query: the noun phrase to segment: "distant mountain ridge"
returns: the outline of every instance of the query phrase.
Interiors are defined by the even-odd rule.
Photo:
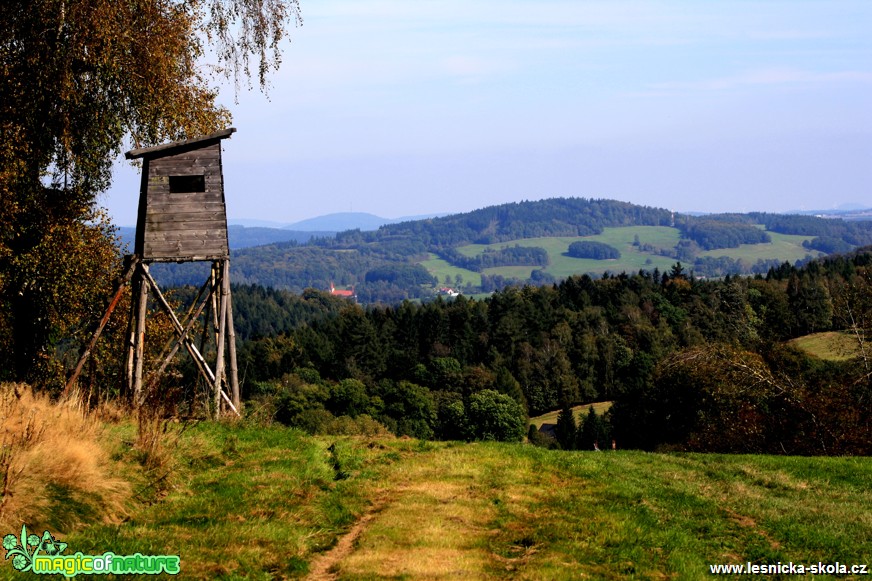
[[[228,227],[229,243],[231,250],[263,245],[289,242],[303,244],[307,243],[314,238],[330,238],[340,232],[358,230],[365,232],[372,232],[385,225],[442,217],[449,214],[431,214],[390,219],[363,212],[331,213],[290,224],[256,219],[228,219]],[[121,246],[127,245],[128,251],[132,253],[135,239],[135,226],[120,226],[119,231]]]
[[[336,235],[337,231],[304,231],[281,228],[257,227],[250,227],[234,224],[229,224],[228,229],[229,246],[232,251],[250,247],[280,243],[291,243],[304,244],[317,237],[332,237]],[[133,252],[136,228],[127,226],[118,228],[118,233],[120,237],[120,246],[127,248],[126,252]]]
[[[349,230],[373,231],[385,225],[411,221],[424,220],[436,217],[447,216],[447,213],[409,216],[394,219],[384,218],[373,214],[362,212],[343,212],[341,213],[333,213],[304,220],[283,226],[284,228],[302,231],[332,231],[339,232]]]

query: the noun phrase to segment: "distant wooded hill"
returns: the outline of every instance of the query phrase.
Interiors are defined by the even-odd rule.
[[[233,282],[285,288],[300,293],[304,288],[354,287],[359,300],[366,303],[398,301],[432,296],[440,286],[458,287],[464,293],[488,292],[510,284],[554,282],[575,274],[667,269],[678,260],[702,277],[765,272],[786,262],[799,264],[816,257],[872,244],[872,222],[851,222],[807,216],[758,213],[691,216],[619,201],[577,198],[556,198],[539,201],[503,204],[466,213],[386,225],[374,231],[349,230],[335,234],[307,232],[291,241],[274,241],[272,229],[230,227]],[[159,265],[153,270],[165,285],[196,284],[202,277],[198,265]],[[588,240],[613,247],[620,259],[575,258],[569,250],[571,244]],[[261,235],[267,244],[255,247],[242,247],[241,239],[252,240]]]
[[[228,228],[229,245],[232,250],[281,242],[306,243],[314,237],[327,237],[336,235],[336,231],[327,230],[321,231],[296,230],[280,228],[262,227],[251,227],[231,224]],[[118,231],[121,246],[127,248],[129,253],[133,251],[135,240],[135,227],[120,227]]]

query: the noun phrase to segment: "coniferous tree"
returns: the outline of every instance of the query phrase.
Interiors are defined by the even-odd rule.
[[[558,415],[556,429],[556,437],[562,449],[567,450],[571,450],[575,449],[575,442],[576,424],[573,409],[565,402],[562,408]]]
[[[588,413],[577,431],[576,440],[577,449],[583,450],[602,449],[607,448],[606,444],[609,439],[609,430],[603,419],[597,414],[592,406],[590,405]]]

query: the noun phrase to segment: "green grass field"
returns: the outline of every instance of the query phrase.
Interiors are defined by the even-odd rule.
[[[434,254],[430,252],[429,259],[419,263],[426,268],[429,273],[437,278],[440,286],[443,284],[447,275],[451,281],[451,286],[454,286],[454,281],[457,274],[461,275],[464,283],[470,283],[476,286],[481,286],[481,274],[473,271],[453,266],[444,260],[439,258]]]
[[[640,252],[632,245],[634,238],[637,234],[642,244],[651,244],[658,247],[674,247],[679,238],[678,230],[667,227],[637,226],[620,228],[605,228],[603,234],[587,237],[552,237],[534,238],[487,245],[470,245],[458,248],[458,251],[467,256],[475,256],[484,252],[486,248],[498,249],[502,247],[515,245],[544,248],[549,254],[550,264],[544,270],[558,278],[564,278],[573,274],[588,273],[602,274],[607,271],[617,273],[624,271],[635,272],[641,269],[652,270],[656,267],[666,271],[676,261],[671,258]],[[565,255],[571,243],[580,240],[589,240],[602,242],[617,248],[621,253],[621,258],[617,260],[594,260],[573,258]],[[529,277],[534,267],[508,266],[486,269],[485,274],[525,279]]]
[[[475,244],[459,247],[458,251],[466,256],[474,257],[489,249],[497,249],[508,246],[540,247],[548,251],[550,263],[544,270],[557,278],[564,278],[576,274],[588,273],[600,275],[607,271],[614,273],[659,269],[666,272],[675,263],[675,259],[641,251],[632,243],[637,235],[641,244],[650,244],[657,248],[673,248],[681,238],[677,229],[668,227],[636,226],[617,228],[605,228],[602,234],[588,237],[549,237],[524,239],[487,245]],[[819,257],[821,253],[803,248],[801,243],[813,237],[778,234],[770,232],[772,243],[752,245],[743,245],[738,248],[713,250],[700,253],[702,257],[728,257],[742,260],[750,266],[762,259],[775,259],[792,263],[809,255]],[[565,255],[571,242],[589,240],[610,244],[621,252],[621,258],[616,260],[594,260],[573,258]],[[456,274],[461,274],[464,280],[477,284],[481,277],[478,273],[454,267],[432,255],[431,259],[421,263],[442,282],[447,274],[453,279]],[[535,268],[528,266],[505,266],[485,270],[484,274],[527,279]]]
[[[165,497],[144,496],[125,522],[98,524],[63,539],[75,553],[181,554],[181,579],[274,579],[278,578],[395,579],[708,579],[710,564],[773,563],[872,563],[872,461],[867,458],[812,458],[727,455],[549,451],[524,444],[476,443],[433,443],[391,438],[313,438],[282,428],[203,423],[187,431],[175,448],[177,468]],[[125,444],[120,443],[116,455],[125,457]]]
[[[571,408],[577,424],[583,421],[589,409],[592,405],[596,413],[600,415],[604,414],[611,408],[612,402],[608,401],[606,402],[598,402],[590,404],[586,404],[575,406]],[[560,411],[556,410],[539,416],[530,418],[529,423],[534,425],[538,428],[544,423],[549,423],[556,424]]]
[[[742,245],[735,249],[719,249],[700,253],[700,256],[719,257],[723,256],[742,260],[749,264],[753,264],[758,260],[776,259],[793,263],[810,255],[814,257],[823,256],[820,252],[803,248],[802,242],[813,239],[813,236],[788,235],[772,232],[768,232],[773,242],[764,244]]]
[[[824,360],[845,361],[861,355],[859,344],[857,337],[847,331],[837,332],[833,331],[817,333],[793,339],[790,343],[802,350]]]

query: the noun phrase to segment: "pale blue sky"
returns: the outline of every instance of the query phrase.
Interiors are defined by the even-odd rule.
[[[848,203],[872,204],[872,3],[868,0],[719,1],[447,0],[300,0],[305,25],[292,32],[281,70],[273,76],[269,96],[243,90],[235,104],[232,86],[222,92],[239,131],[223,144],[228,216],[290,222],[334,212],[363,211],[387,217],[465,211],[500,203],[560,196],[610,198],[682,211],[778,211],[831,208]],[[119,162],[115,186],[102,200],[118,224],[134,225],[139,170]]]

